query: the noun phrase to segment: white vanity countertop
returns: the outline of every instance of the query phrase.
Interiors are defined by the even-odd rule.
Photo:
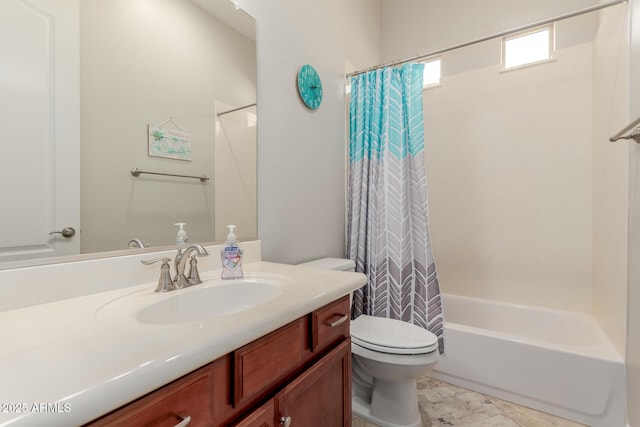
[[[64,426],[81,425],[178,378],[364,285],[366,277],[359,273],[317,270],[296,266],[263,262],[244,264],[245,276],[266,275],[289,277],[282,289],[282,294],[253,309],[208,320],[164,325],[143,324],[137,321],[122,301],[130,301],[124,297],[134,294],[143,298],[165,298],[170,294],[193,291],[198,286],[163,294],[154,294],[155,282],[7,311],[0,312],[0,426]],[[204,282],[219,276],[219,269],[200,274]],[[114,310],[114,299],[119,308]]]

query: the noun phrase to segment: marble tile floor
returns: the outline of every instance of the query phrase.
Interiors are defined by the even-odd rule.
[[[418,399],[425,427],[446,427],[451,426],[464,427],[584,427],[583,425],[492,397],[458,387],[425,376],[418,379]],[[376,425],[353,416],[352,427],[377,427]]]

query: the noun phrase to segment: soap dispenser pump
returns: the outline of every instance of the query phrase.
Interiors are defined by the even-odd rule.
[[[221,279],[237,279],[243,277],[242,265],[243,255],[243,250],[236,240],[236,236],[234,232],[235,225],[228,225],[229,231],[226,242],[221,251],[221,256],[222,268]]]
[[[186,247],[188,241],[188,237],[186,232],[183,227],[187,224],[182,222],[180,223],[176,223],[173,225],[179,226],[179,228],[176,239],[176,244],[178,248],[182,248]]]

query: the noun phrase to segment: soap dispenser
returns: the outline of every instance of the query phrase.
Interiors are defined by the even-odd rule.
[[[179,228],[176,239],[176,244],[178,248],[184,248],[187,246],[188,238],[186,231],[185,232],[184,227],[187,223],[177,223],[173,224],[180,227]]]
[[[237,279],[243,277],[242,265],[243,255],[243,250],[236,240],[236,236],[234,232],[235,225],[228,225],[229,231],[226,242],[221,251],[221,256],[222,268],[221,279]]]

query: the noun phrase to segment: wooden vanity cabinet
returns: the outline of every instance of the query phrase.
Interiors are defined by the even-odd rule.
[[[349,329],[349,297],[346,296],[284,326],[147,395],[88,424],[88,426],[178,426],[184,417],[190,417],[189,427],[209,426],[266,427],[286,426],[287,416],[291,421],[291,426],[320,427],[351,426],[351,359]]]

